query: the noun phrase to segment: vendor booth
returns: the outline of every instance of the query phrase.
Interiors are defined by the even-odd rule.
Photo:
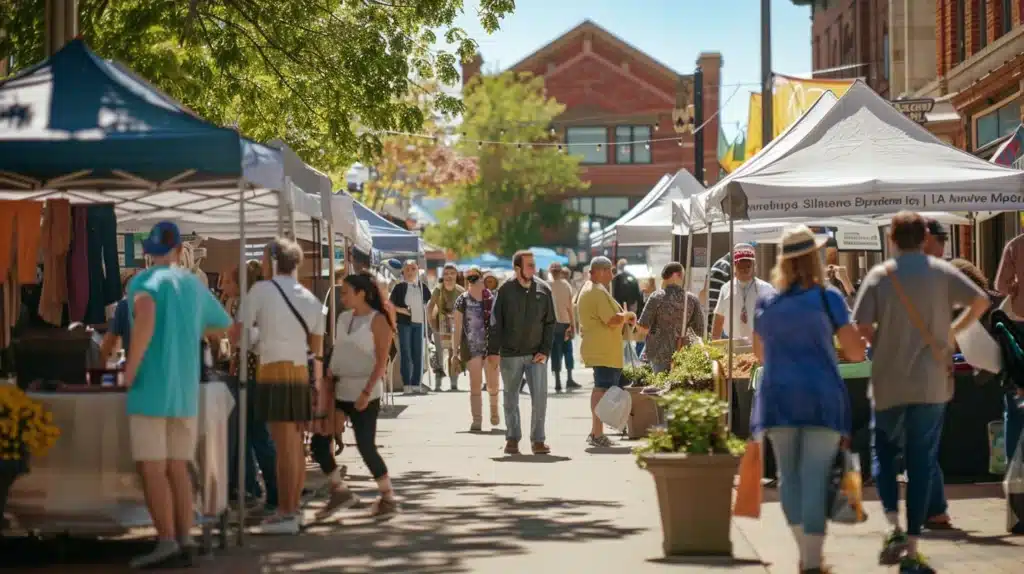
[[[384,257],[394,257],[407,256],[413,258],[419,257],[423,251],[421,237],[415,233],[400,227],[389,221],[360,202],[354,200],[353,210],[359,219],[365,221],[369,229],[374,249],[379,250]]]
[[[742,220],[763,221],[798,216],[809,218],[851,218],[881,226],[884,216],[903,210],[926,212],[934,210],[965,211],[995,211],[1024,209],[1024,172],[995,165],[947,145],[899,112],[859,80],[838,100],[830,94],[823,95],[806,114],[743,166],[709,190],[705,206],[709,220],[727,223],[731,234],[743,228]],[[954,441],[945,433],[939,461],[949,474],[983,475],[988,471],[978,454],[987,454],[987,425],[999,411],[998,383],[975,379],[969,366],[958,372],[955,397],[947,409],[948,430],[957,435]],[[854,411],[854,448],[867,453],[869,409],[866,394],[869,364],[841,365]],[[735,418],[747,420],[749,413],[738,412]]]
[[[305,217],[323,218],[319,195],[306,193],[292,182],[281,150],[246,140],[236,132],[203,121],[122,66],[97,57],[78,39],[44,62],[0,84],[0,157],[0,212],[14,214],[19,232],[13,239],[20,244],[4,286],[14,292],[39,284],[51,319],[14,333],[14,381],[50,414],[62,434],[48,456],[29,460],[28,474],[15,481],[6,509],[19,529],[89,535],[114,534],[149,522],[138,477],[129,449],[124,389],[106,372],[100,385],[87,374],[86,345],[67,346],[67,322],[76,319],[76,290],[88,283],[88,307],[111,304],[120,298],[116,246],[108,245],[118,226],[170,219],[198,226],[237,226],[239,239],[244,246],[247,224],[283,227],[295,212]],[[207,523],[224,515],[227,504],[227,421],[234,402],[223,382],[209,381],[201,385],[201,441],[195,464],[199,502],[196,507]],[[76,271],[77,245],[86,242],[86,272]],[[41,280],[35,273],[37,262],[32,236],[41,248]],[[14,233],[11,226],[0,226],[0,232]],[[248,334],[243,332],[241,345],[246,348]],[[94,323],[93,316],[83,315],[85,323]],[[98,265],[89,258],[102,255]],[[246,263],[243,249],[238,261]],[[247,377],[243,360],[241,378]]]

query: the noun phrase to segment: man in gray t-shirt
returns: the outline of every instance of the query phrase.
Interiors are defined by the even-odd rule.
[[[897,256],[871,270],[862,283],[854,309],[854,317],[860,331],[872,344],[871,390],[874,404],[873,445],[876,463],[873,467],[876,485],[891,529],[879,558],[882,564],[905,563],[907,571],[929,572],[917,550],[917,539],[927,516],[932,476],[937,469],[937,457],[945,406],[953,395],[953,383],[950,371],[953,335],[975,322],[989,306],[987,295],[950,264],[922,253],[922,248],[927,234],[925,221],[918,213],[903,212],[893,217],[890,238]],[[908,475],[906,532],[899,528],[896,456],[903,451]],[[953,306],[966,308],[967,312],[952,321]]]

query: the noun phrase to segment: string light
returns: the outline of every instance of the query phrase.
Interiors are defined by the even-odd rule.
[[[602,151],[602,144],[598,143],[600,144],[597,144],[596,149],[598,152]]]

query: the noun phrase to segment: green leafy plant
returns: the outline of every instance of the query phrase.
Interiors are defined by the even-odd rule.
[[[622,373],[623,379],[628,382],[630,386],[642,387],[651,386],[655,378],[652,368],[648,365],[644,364],[637,366],[628,366],[623,368]]]
[[[677,388],[657,399],[665,412],[666,424],[651,430],[641,446],[634,449],[638,464],[642,469],[645,465],[642,457],[647,454],[662,453],[682,453],[695,455],[712,454],[725,454],[740,455],[744,450],[744,441],[730,434],[725,422],[729,407],[728,403],[721,400],[711,392],[695,392]]]
[[[681,348],[673,355],[672,368],[666,378],[668,388],[680,388],[695,391],[709,391],[713,389],[713,362],[722,357],[721,351],[713,347],[696,345],[692,345]]]

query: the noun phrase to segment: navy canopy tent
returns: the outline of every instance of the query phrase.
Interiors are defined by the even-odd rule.
[[[374,248],[386,256],[403,255],[417,255],[422,252],[421,243],[421,238],[416,234],[400,227],[375,212],[360,202],[354,201],[354,210],[357,217],[368,225]]]

